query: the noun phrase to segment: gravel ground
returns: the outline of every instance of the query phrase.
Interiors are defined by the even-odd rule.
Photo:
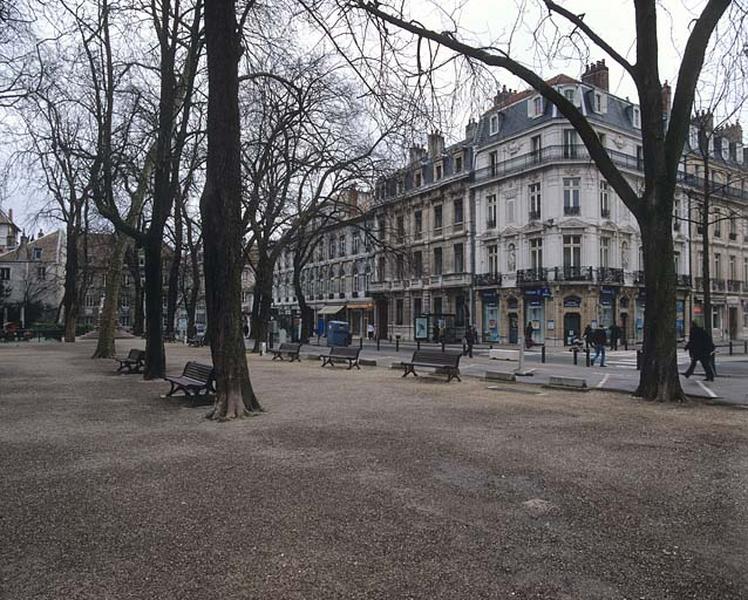
[[[575,394],[507,384],[497,391],[474,379],[448,385],[431,378],[401,380],[397,371],[376,368],[323,370],[310,361],[288,365],[252,356],[249,367],[266,413],[237,423],[217,424],[201,418],[207,409],[160,397],[169,385],[113,374],[112,362],[89,360],[93,343],[0,345],[0,597],[4,599],[327,599],[331,598],[434,599],[523,598],[567,599],[745,599],[748,595],[748,412],[721,407],[652,405],[621,395],[599,393]],[[188,358],[208,357],[206,350],[168,346],[169,369],[177,372]]]

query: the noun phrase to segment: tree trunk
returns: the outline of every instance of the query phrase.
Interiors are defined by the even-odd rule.
[[[177,197],[174,204],[174,224],[175,242],[173,258],[170,266],[167,296],[167,309],[166,336],[169,340],[174,338],[174,325],[178,300],[179,282],[179,278],[181,269],[182,251],[182,221],[181,200]]]
[[[79,302],[78,285],[79,271],[78,224],[72,217],[67,227],[66,257],[63,304],[64,310],[64,342],[75,342],[77,321],[79,313]]]
[[[146,339],[144,379],[159,379],[165,377],[165,352],[163,340],[163,326],[162,269],[161,261],[162,255],[162,245],[160,237],[149,235],[144,245],[145,259],[145,295]]]
[[[251,316],[251,328],[252,336],[254,340],[253,353],[259,352],[260,347],[260,343],[267,341],[269,332],[269,324],[271,315],[272,297],[272,265],[268,266],[267,260],[259,260],[255,272],[256,277],[255,282],[255,290],[254,299]]]
[[[676,316],[676,280],[674,266],[674,256],[671,220],[653,212],[639,220],[643,246],[646,297],[644,325],[643,355],[647,358],[641,364],[640,380],[636,395],[648,400],[667,401],[684,401],[684,396],[677,371],[677,342],[675,322]]]
[[[309,342],[309,339],[312,334],[314,311],[306,302],[301,282],[301,268],[294,269],[293,278],[294,291],[300,308],[301,330],[300,341],[305,344]]]
[[[107,272],[107,283],[104,304],[99,320],[97,346],[91,358],[114,358],[116,349],[115,336],[117,331],[119,302],[124,258],[128,243],[128,237],[120,232],[116,237],[114,248]]]
[[[142,247],[136,242],[134,245],[129,247],[126,254],[127,267],[129,270],[133,285],[134,291],[133,317],[132,328],[133,334],[140,337],[144,335],[145,330],[144,319],[145,317],[143,308],[144,304],[143,288],[139,260],[139,249]]]
[[[240,131],[238,96],[238,62],[241,52],[235,13],[235,0],[214,0],[206,3],[205,18],[209,89],[207,134],[208,142],[206,181],[201,201],[201,212],[203,224],[205,293],[210,333],[210,344],[216,380],[217,396],[210,418],[223,421],[244,416],[262,409],[250,383],[243,336],[241,304],[241,273],[244,262],[241,194]]]

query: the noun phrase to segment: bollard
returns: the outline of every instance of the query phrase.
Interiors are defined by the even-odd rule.
[[[545,363],[546,361],[546,347],[544,343],[543,346],[541,348],[541,363]]]
[[[573,357],[573,363],[575,366],[578,365],[578,352],[580,351],[576,347],[572,349]]]
[[[441,351],[444,352],[445,352],[445,343],[444,339],[442,339],[441,344]]]
[[[590,352],[589,348],[586,348],[585,351],[586,358],[586,362],[585,366],[588,367],[590,367]]]
[[[733,354],[733,343],[731,339],[729,342],[729,355],[732,356]]]
[[[636,353],[636,368],[637,370],[641,370],[641,354],[642,354],[640,350],[637,350]]]
[[[467,354],[467,347],[465,343],[463,341],[462,348],[462,352],[463,356]]]
[[[417,350],[420,351],[421,345],[421,341],[419,340],[417,340]]]
[[[396,336],[396,352],[399,352],[400,337],[398,336]]]
[[[628,350],[628,343],[627,338],[624,338],[624,348],[627,352]]]
[[[748,340],[745,340],[744,343],[744,353],[747,354],[748,354]]]
[[[377,341],[377,351],[381,350],[380,349],[380,339],[378,336]]]
[[[361,350],[363,347],[363,337],[364,336],[360,337],[360,343],[359,345]]]

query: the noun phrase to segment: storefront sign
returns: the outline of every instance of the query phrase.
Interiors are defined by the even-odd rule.
[[[577,308],[581,307],[581,298],[577,296],[566,296],[563,301],[563,306],[566,308]]]
[[[484,303],[488,303],[497,304],[497,294],[496,290],[481,290],[480,292],[481,298]]]
[[[555,320],[548,320],[547,323],[547,330],[551,331],[554,330],[555,330]]]
[[[548,298],[552,297],[551,290],[547,287],[540,288],[536,288],[528,289],[524,291],[524,295],[527,297]]]

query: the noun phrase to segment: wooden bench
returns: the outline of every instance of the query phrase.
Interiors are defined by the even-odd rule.
[[[119,362],[119,366],[116,372],[121,372],[122,370],[127,369],[127,373],[139,373],[142,368],[143,368],[145,360],[145,351],[136,349],[131,349],[126,358],[115,357],[115,361]]]
[[[207,396],[210,392],[215,392],[214,383],[214,372],[212,366],[191,361],[186,363],[182,376],[171,376],[167,375],[164,379],[172,384],[170,391],[166,396],[172,396],[177,390],[183,390],[186,396],[194,398],[204,392]]]
[[[360,348],[337,346],[332,346],[327,356],[326,354],[319,357],[323,360],[321,366],[323,367],[327,365],[334,366],[334,362],[348,362],[349,364],[348,368],[349,370],[355,367],[360,370],[359,361]]]
[[[274,355],[272,359],[273,360],[277,359],[284,360],[283,357],[284,354],[288,356],[290,360],[290,362],[299,361],[301,360],[299,355],[301,344],[299,343],[282,343],[278,350],[273,350]]]
[[[459,363],[462,352],[444,352],[433,350],[416,350],[410,362],[401,362],[404,369],[402,377],[406,377],[411,372],[414,376],[418,376],[415,370],[415,366],[434,368],[439,372],[445,373],[448,377],[447,382],[449,382],[454,378],[461,382],[459,374]]]

